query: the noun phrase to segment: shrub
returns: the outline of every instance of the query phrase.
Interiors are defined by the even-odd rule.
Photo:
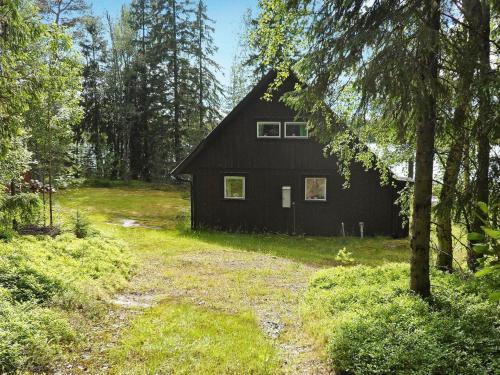
[[[120,242],[98,236],[82,239],[78,239],[70,233],[65,233],[55,238],[45,237],[36,238],[31,236],[19,238],[7,244],[0,243],[0,285],[10,290],[13,296],[19,301],[35,300],[40,303],[49,301],[55,296],[66,294],[68,289],[83,290],[87,293],[93,293],[94,297],[111,292],[125,283],[130,271],[130,261],[123,246]]]
[[[49,368],[53,361],[60,352],[63,345],[74,341],[75,335],[68,323],[60,313],[28,303],[17,304],[2,298],[0,293],[0,373],[16,373],[20,368],[38,372],[42,372]]]
[[[0,224],[9,228],[13,221],[14,220],[20,225],[36,224],[39,220],[42,214],[43,206],[41,199],[36,193],[20,193],[15,195],[0,195]]]
[[[488,374],[498,373],[500,366],[495,360],[495,354],[500,344],[498,304],[488,300],[484,287],[474,280],[466,281],[455,275],[448,275],[436,272],[433,276],[433,300],[430,304],[407,291],[409,269],[407,265],[392,265],[375,268],[360,266],[349,268],[339,267],[318,273],[312,281],[306,296],[304,312],[308,321],[317,321],[308,325],[325,343],[330,360],[336,369],[347,374],[387,374],[391,373],[406,374]]]
[[[90,235],[91,233],[90,223],[87,217],[83,215],[77,210],[73,221],[73,232],[76,237],[81,239],[86,237]]]
[[[354,263],[356,261],[355,260],[352,255],[352,253],[347,250],[346,247],[342,247],[344,248],[340,249],[335,257],[335,260],[340,263],[345,265]]]
[[[22,253],[9,253],[0,257],[0,286],[9,290],[14,300],[19,302],[32,301],[40,303],[46,302],[57,293],[61,293],[64,288],[62,282],[56,278],[45,274],[41,271],[32,266]]]
[[[15,233],[11,228],[2,226],[0,224],[0,240],[7,242],[11,242],[15,235]]]
[[[8,243],[0,243],[0,373],[22,373],[27,370],[39,373],[46,373],[57,359],[66,344],[75,340],[75,335],[68,321],[69,316],[75,316],[64,310],[76,310],[86,318],[96,316],[103,308],[101,300],[125,283],[130,271],[130,262],[123,245],[119,242],[97,236],[84,239],[76,239],[72,234],[66,233],[55,238],[45,237],[36,238],[32,236],[19,237]],[[71,319],[76,323],[81,319]]]

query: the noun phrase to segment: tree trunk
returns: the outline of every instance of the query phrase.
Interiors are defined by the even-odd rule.
[[[430,247],[431,203],[432,193],[433,165],[436,118],[436,92],[438,77],[438,38],[440,22],[439,0],[426,0],[423,4],[423,15],[425,25],[422,25],[423,32],[428,33],[425,43],[421,42],[419,57],[421,56],[420,66],[421,78],[421,98],[417,104],[418,114],[416,132],[416,163],[414,192],[412,234],[411,243],[412,251],[410,267],[410,289],[423,298],[430,297],[429,253]]]
[[[44,169],[42,169],[41,174],[42,193],[43,211],[43,225],[45,228],[46,224],[46,204],[45,185],[45,173]]]
[[[175,162],[178,163],[181,159],[181,151],[180,128],[180,115],[179,92],[179,80],[178,78],[179,74],[177,32],[177,29],[176,0],[172,0],[172,7],[173,29],[173,75],[174,80],[173,84],[174,94],[174,152]]]
[[[491,114],[491,102],[490,77],[491,73],[490,58],[490,13],[489,4],[487,0],[480,1],[481,7],[481,20],[479,34],[480,41],[479,46],[480,65],[479,68],[479,81],[480,85],[479,94],[479,109],[476,138],[477,144],[477,166],[476,189],[476,196],[473,202],[483,202],[488,204],[489,198],[489,155],[490,151],[489,134],[491,130],[490,122]],[[474,216],[472,228],[474,232],[481,232],[481,227],[485,219],[485,214],[476,207],[472,208],[477,212]],[[470,270],[474,272],[478,267],[477,256],[471,248],[471,244],[468,254],[468,266]]]
[[[49,199],[49,226],[52,227],[53,227],[53,203],[52,184],[52,167],[50,163],[49,166],[48,172],[49,186],[49,193],[48,191]]]
[[[467,117],[467,113],[471,98],[471,87],[477,54],[476,43],[477,45],[477,37],[473,29],[478,24],[477,15],[478,7],[475,6],[476,0],[463,1],[464,17],[468,21],[469,27],[467,42],[464,46],[465,50],[469,51],[470,56],[459,61],[459,72],[457,93],[458,99],[451,125],[451,131],[454,138],[450,147],[449,154],[446,162],[442,188],[440,194],[440,200],[438,209],[436,213],[438,248],[438,252],[436,264],[437,268],[443,271],[452,272],[453,268],[452,219],[452,209],[454,205],[456,194],[456,188],[466,141],[465,124]]]
[[[436,267],[443,271],[452,272],[453,266],[452,222],[451,217],[452,209],[455,195],[455,191],[463,153],[463,137],[457,133],[457,137],[453,142],[446,162],[445,171],[439,202],[439,207],[436,211],[436,223],[438,246],[438,251],[436,263]]]
[[[198,90],[199,89],[198,95],[199,125],[200,131],[203,127],[204,112],[203,103],[203,29],[202,31],[203,25],[202,15],[203,13],[203,5],[201,0],[200,0],[198,6],[198,34],[199,32],[198,39],[198,59],[199,81],[198,86],[199,84]]]
[[[412,158],[411,157],[408,161],[408,176],[406,176],[410,179],[413,179],[414,177],[414,159]]]
[[[12,196],[16,195],[16,191],[15,182],[14,180],[11,180],[10,185],[10,190],[11,196]],[[12,226],[14,230],[17,230],[18,228],[18,224],[15,218],[14,220],[13,218],[12,222]]]

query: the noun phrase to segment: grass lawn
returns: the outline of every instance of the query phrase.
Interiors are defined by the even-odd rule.
[[[225,312],[197,307],[190,304],[164,302],[146,312],[144,316],[134,322],[130,331],[126,333],[120,346],[112,352],[113,362],[117,364],[111,373],[128,374],[146,373],[207,374],[232,373],[237,374],[243,371],[254,374],[272,374],[277,372],[279,364],[274,348],[262,333],[255,330],[255,317],[250,313],[229,314]],[[150,339],[156,337],[155,341]]]
[[[283,235],[226,233],[205,231],[192,232],[186,226],[189,209],[189,196],[182,187],[155,188],[141,184],[108,188],[83,188],[61,192],[57,197],[59,217],[72,215],[78,210],[90,218],[95,228],[108,235],[120,238],[128,244],[136,265],[135,275],[125,290],[113,301],[115,305],[114,318],[102,328],[109,333],[100,335],[110,342],[97,342],[83,358],[78,359],[79,365],[95,373],[142,374],[164,373],[195,374],[220,373],[228,374],[327,373],[321,350],[304,330],[300,317],[299,306],[309,279],[318,269],[344,263],[337,258],[338,251],[344,247],[351,253],[355,264],[373,266],[394,262],[405,262],[409,259],[408,240],[304,237],[292,237]],[[123,220],[135,220],[130,227],[123,227]]]

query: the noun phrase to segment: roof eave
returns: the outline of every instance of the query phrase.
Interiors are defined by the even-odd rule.
[[[277,73],[272,70],[265,74],[261,79],[254,87],[233,109],[199,144],[191,151],[189,155],[180,162],[170,173],[170,174],[174,176],[182,174],[190,174],[189,169],[188,170],[190,164],[205,147],[208,142],[228,123],[246,106],[248,102],[252,100],[263,88],[263,86],[268,86],[275,77]]]

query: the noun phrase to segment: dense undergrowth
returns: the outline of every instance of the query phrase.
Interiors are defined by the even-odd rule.
[[[89,238],[79,239],[68,233],[53,239],[47,236],[38,238],[30,236],[17,238],[7,243],[0,241],[0,373],[13,373],[17,371],[48,371],[66,346],[76,344],[81,338],[74,323],[77,319],[71,319],[76,314],[83,320],[96,318],[102,309],[101,301],[126,283],[130,270],[130,262],[123,244],[96,234]]]
[[[466,280],[458,276],[434,272],[432,276],[433,288],[433,299],[428,303],[408,292],[409,267],[405,264],[391,264],[374,268],[359,266],[349,268],[339,267],[318,272],[312,280],[304,302],[303,312],[309,328],[326,346],[329,359],[334,368],[344,374],[498,374],[500,370],[499,354],[500,344],[500,312],[498,303],[488,300],[488,287],[476,279]]]

